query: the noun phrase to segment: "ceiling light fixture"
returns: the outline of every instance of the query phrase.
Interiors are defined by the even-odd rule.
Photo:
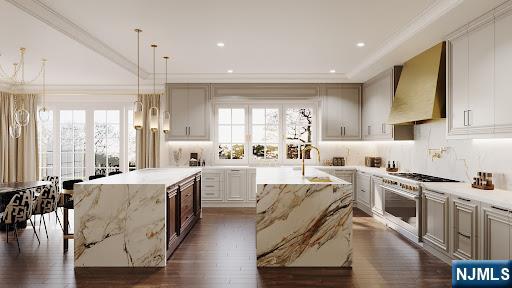
[[[153,133],[155,133],[158,131],[159,113],[158,109],[156,106],[152,106],[149,112],[150,128]],[[151,45],[153,49],[153,95],[156,95],[156,72],[155,68],[156,64],[155,59],[155,51],[157,47],[156,43]]]
[[[167,109],[164,113],[163,118],[163,132],[166,134],[170,131],[171,115],[169,111]],[[165,80],[165,84],[167,84],[168,74],[168,62],[169,58],[168,56],[164,56],[163,59],[165,59],[165,71],[166,75]],[[166,100],[167,99],[169,99],[166,85],[164,85],[165,89]]]
[[[134,30],[137,34],[137,92],[136,101],[134,102],[133,111],[133,124],[135,129],[137,130],[141,130],[143,126],[143,105],[141,101],[140,86],[140,33],[143,31],[140,29],[136,29]]]
[[[332,69],[328,72],[332,73],[336,73],[336,70],[334,69]]]
[[[222,42],[218,42],[217,45],[219,47],[223,47],[226,45]]]
[[[360,42],[356,44],[358,47],[364,47],[365,45],[365,43],[364,42]]]
[[[49,111],[46,107],[45,99],[46,97],[46,87],[45,68],[47,60],[45,59],[42,60],[43,64],[43,77],[42,75],[43,82],[42,101],[42,107],[38,110],[38,114],[39,118],[42,122],[47,122],[49,119],[50,115]]]
[[[231,69],[227,70],[227,73],[231,73],[235,72]]]

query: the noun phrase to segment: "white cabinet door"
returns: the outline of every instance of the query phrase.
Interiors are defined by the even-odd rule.
[[[510,238],[511,224],[510,213],[508,210],[494,206],[485,206],[481,208],[482,214],[482,219],[481,223],[482,229],[482,254],[483,259],[500,260],[510,259]]]
[[[185,87],[176,88],[172,87],[167,87],[168,91],[169,99],[167,99],[169,102],[171,118],[171,131],[169,132],[170,138],[177,139],[186,139],[188,132],[188,109],[187,88]]]
[[[342,134],[342,138],[347,139],[361,139],[361,121],[360,123],[361,116],[360,112],[361,106],[361,87],[347,87],[341,89],[341,118]]]
[[[510,107],[512,107],[512,83],[511,78],[512,56],[512,13],[507,13],[509,14],[499,16],[495,21],[495,94],[495,132],[500,133],[504,132],[507,133],[512,133],[512,113],[510,113]]]
[[[466,33],[455,39],[451,40],[449,47],[449,78],[450,80],[448,85],[449,93],[449,109],[448,113],[449,121],[449,135],[465,134],[467,110],[468,104],[468,37]]]
[[[247,200],[250,201],[255,201],[256,199],[257,188],[256,181],[256,170],[248,170],[247,173]]]
[[[226,201],[243,201],[246,199],[247,179],[247,174],[245,170],[239,169],[228,169],[226,173],[226,187],[227,185],[226,194]]]
[[[449,253],[449,197],[443,193],[425,190],[423,194],[423,238],[424,242],[429,244],[445,253]]]
[[[380,177],[373,176],[372,179],[372,198],[371,196],[372,202],[372,212],[382,216],[383,214],[384,202],[383,195],[384,197],[383,189],[381,186],[382,182],[382,178]]]
[[[188,90],[188,124],[189,134],[188,136],[190,140],[205,140],[209,139],[209,125],[210,121],[209,104],[209,89],[208,85],[193,85]]]
[[[469,96],[468,101],[467,124],[469,125],[469,129],[474,131],[473,133],[492,133],[494,124],[494,31],[494,20],[484,25],[468,32],[468,43],[469,47],[468,54],[468,92]]]
[[[478,204],[472,200],[454,196],[452,203],[452,227],[453,231],[451,235],[453,251],[452,254],[453,258],[464,260],[477,259],[477,218]]]
[[[359,172],[357,172],[357,176],[356,185],[357,186],[356,193],[356,200],[358,205],[363,205],[367,207],[369,210],[371,207],[370,205],[371,201],[371,176],[365,173]]]
[[[342,134],[342,100],[341,93],[342,89],[339,87],[328,87],[325,89],[326,93],[323,99],[322,108],[323,106],[322,121],[322,137],[325,139],[337,139],[341,138]]]

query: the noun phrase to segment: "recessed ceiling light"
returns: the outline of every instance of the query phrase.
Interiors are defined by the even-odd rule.
[[[365,43],[364,42],[360,42],[356,44],[358,47],[364,47],[365,45]]]
[[[336,73],[336,70],[334,69],[332,69],[328,72],[332,73]]]
[[[222,42],[218,42],[217,45],[219,47],[223,47],[226,45]]]
[[[227,70],[227,73],[231,73],[235,72],[231,69]]]

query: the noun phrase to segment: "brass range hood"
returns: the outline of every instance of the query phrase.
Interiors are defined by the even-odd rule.
[[[446,117],[446,108],[445,104],[446,94],[446,65],[445,61],[446,57],[446,45],[444,41],[425,51],[409,60],[404,64],[388,120],[388,124],[407,124]]]

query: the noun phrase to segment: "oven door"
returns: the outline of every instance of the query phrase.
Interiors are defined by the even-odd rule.
[[[403,191],[394,187],[382,186],[384,193],[384,214],[386,218],[403,229],[410,233],[419,241],[421,236],[420,225],[421,209],[420,196]]]

